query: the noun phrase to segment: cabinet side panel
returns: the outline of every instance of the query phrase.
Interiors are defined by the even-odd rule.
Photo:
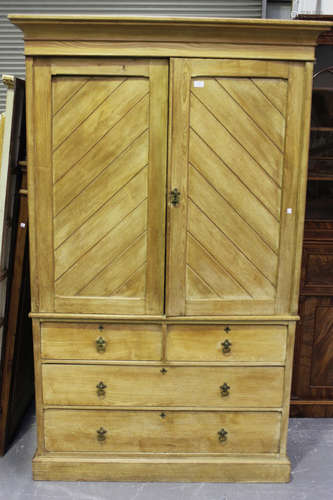
[[[31,298],[31,308],[33,312],[37,312],[39,308],[38,275],[36,231],[36,215],[35,192],[35,181],[34,181],[36,169],[35,168],[35,138],[34,115],[34,81],[33,58],[28,56],[26,59],[26,118],[27,134],[26,138],[27,156],[27,163],[29,167],[27,171],[28,191],[29,195],[28,199],[29,221],[29,244],[30,276]]]
[[[303,117],[302,124],[303,130],[308,130],[308,132],[302,134],[301,150],[300,155],[300,175],[298,195],[298,215],[296,237],[295,271],[292,291],[291,296],[290,312],[293,314],[298,312],[299,293],[300,285],[302,250],[303,244],[304,224],[306,197],[307,175],[310,132],[310,125],[312,94],[313,62],[306,62],[304,69],[304,89],[303,112]]]
[[[52,141],[51,110],[51,77],[48,59],[36,59],[34,63],[33,99],[34,113],[34,156],[32,168],[35,172],[32,174],[34,184],[33,191],[35,198],[35,229],[37,262],[39,301],[39,311],[54,312],[54,272],[53,249],[53,222],[52,191],[52,153],[51,149]]]
[[[308,139],[310,108],[309,81],[312,65],[305,67],[303,63],[290,63],[288,93],[287,123],[283,188],[283,195],[281,217],[281,230],[280,237],[281,243],[279,255],[279,273],[275,313],[297,313],[297,299],[299,286],[304,216],[306,181]],[[307,138],[304,140],[304,130]]]

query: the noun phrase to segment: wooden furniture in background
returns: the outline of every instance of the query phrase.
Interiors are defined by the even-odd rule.
[[[290,469],[286,451],[294,331],[296,322],[305,195],[308,141],[303,132],[309,125],[311,88],[315,40],[326,24],[251,20],[24,16],[14,15],[10,19],[24,31],[27,60],[28,136],[30,236],[38,430],[38,449],[33,463],[34,479],[73,480],[288,481]]]
[[[32,337],[32,324],[29,316],[30,292],[27,225],[28,221],[27,194],[27,172],[26,161],[22,160],[26,157],[25,88],[25,82],[17,78],[7,76],[3,79],[9,85],[6,113],[5,137],[2,160],[2,180],[7,176],[7,188],[3,218],[4,223],[3,232],[1,260],[2,266],[2,281],[1,308],[3,316],[1,348],[0,383],[0,455],[4,454],[14,435],[23,416],[33,397],[34,391]]]
[[[312,110],[308,180],[307,205],[305,221],[299,313],[301,318],[297,326],[293,375],[291,407],[291,415],[301,417],[333,417],[333,411],[333,72],[333,51],[329,49],[333,44],[333,30],[323,34],[319,37],[313,81]],[[301,16],[304,19],[333,21],[333,16]]]

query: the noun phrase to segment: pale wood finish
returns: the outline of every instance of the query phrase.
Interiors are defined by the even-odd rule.
[[[148,476],[150,481],[209,482],[219,483],[224,482],[288,482],[290,477],[290,461],[285,458],[247,457],[241,458],[232,456],[213,458],[209,457],[173,458],[158,457],[138,458],[124,458],[120,457],[112,458],[105,458],[74,456],[51,456],[34,457],[33,466],[33,476],[35,480],[80,481],[146,481]]]
[[[167,97],[167,83],[168,67],[165,61],[156,60],[137,63],[133,60],[109,62],[106,76],[85,76],[85,64],[76,65],[76,76],[61,76],[57,66],[48,59],[35,68],[37,81],[52,93],[52,110],[48,108],[43,116],[47,127],[52,127],[52,175],[37,166],[37,183],[43,179],[49,199],[53,199],[53,206],[44,211],[42,220],[37,220],[38,229],[49,228],[47,238],[39,242],[39,269],[45,283],[39,285],[48,289],[43,296],[42,310],[77,312],[123,313],[131,309],[134,314],[157,314],[162,312],[164,296],[164,221]],[[35,102],[35,113],[42,113],[39,104],[46,97],[42,93]],[[49,252],[54,253],[54,265],[46,266]],[[98,75],[98,63],[94,60],[90,62]],[[51,153],[45,142],[45,157]],[[56,76],[51,77],[51,67]],[[36,192],[37,200],[42,195]],[[41,271],[47,267],[48,273]]]
[[[174,361],[212,361],[229,362],[242,361],[251,362],[255,361],[276,362],[284,363],[285,357],[287,334],[287,328],[282,326],[246,325],[219,326],[173,325],[168,327],[167,348],[167,359]],[[229,346],[230,352],[223,352],[223,348],[222,343],[227,340],[232,344]]]
[[[37,221],[37,213],[35,201],[35,186],[36,168],[32,167],[35,163],[35,150],[36,146],[35,139],[35,121],[34,98],[34,73],[33,58],[27,56],[26,61],[26,126],[28,132],[26,138],[27,160],[31,166],[27,171],[27,181],[29,197],[28,203],[29,237],[29,258],[30,278],[31,300],[31,308],[32,312],[40,311],[39,302],[39,282],[38,273],[37,250],[37,237],[36,233]]]
[[[77,324],[70,324],[46,323],[42,325],[41,344],[41,355],[42,359],[49,359],[96,360],[100,361],[115,360],[160,360],[162,353],[162,334],[161,327],[154,325],[125,325]],[[105,341],[104,350],[98,350],[96,342],[100,338]]]
[[[155,57],[169,57],[180,58],[184,57],[211,58],[239,58],[251,60],[253,58],[265,60],[281,60],[285,59],[299,61],[314,61],[314,47],[310,46],[276,45],[260,45],[250,44],[243,46],[238,44],[212,43],[199,43],[193,42],[190,48],[186,42],[178,42],[174,43],[166,42],[100,42],[92,44],[80,41],[69,42],[63,41],[33,41],[26,41],[25,50],[26,56],[83,56],[96,57],[101,56],[108,57],[112,56],[121,57],[142,57],[146,58]]]
[[[181,194],[180,204],[169,208],[170,225],[169,268],[167,303],[167,314],[172,315],[245,313],[250,308],[253,314],[274,312],[278,280],[285,275],[279,270],[281,193],[284,172],[283,167],[287,95],[287,80],[282,80],[280,76],[287,77],[288,66],[280,64],[268,66],[258,60],[248,73],[245,65],[238,64],[238,78],[234,78],[236,62],[225,66],[219,61],[176,60],[173,76],[173,96],[182,91],[182,107],[178,106],[172,116],[173,124],[171,138],[171,175],[170,188],[178,187]],[[269,98],[271,85],[278,81],[275,91],[280,109]],[[289,244],[281,243],[282,250]],[[186,261],[186,279],[183,278]],[[254,69],[259,73],[256,79]],[[272,69],[273,78],[268,74]],[[287,307],[279,312],[287,312]]]
[[[92,452],[105,453],[109,452],[146,453],[152,452],[161,453],[176,453],[184,450],[188,453],[224,453],[263,453],[278,453],[280,425],[280,413],[275,413],[231,412],[227,413],[156,411],[110,411],[55,410],[50,409],[45,411],[45,425],[47,438],[45,445],[47,451],[54,452]],[[105,441],[98,441],[96,431],[101,427],[107,431],[105,435]],[[225,442],[220,442],[218,433],[221,429],[225,429],[227,433]]]
[[[33,70],[33,81],[32,96],[34,105],[32,109],[33,130],[35,136],[44,138],[38,144],[28,145],[32,150],[32,172],[33,179],[28,182],[28,189],[32,188],[33,203],[38,206],[38,210],[31,214],[31,220],[33,220],[33,236],[35,240],[36,261],[37,267],[35,271],[38,278],[39,311],[54,311],[54,297],[52,286],[54,279],[53,230],[53,208],[51,202],[53,193],[52,186],[53,181],[51,168],[52,162],[52,129],[51,116],[52,94],[50,68],[46,60],[39,59],[34,61]],[[37,234],[43,232],[43,238],[38,238]],[[30,165],[30,157],[28,152],[28,160]],[[29,221],[31,209],[29,205]]]
[[[139,368],[130,366],[57,365],[44,364],[42,369],[43,373],[43,400],[46,405],[75,405],[130,406],[143,405],[150,406],[159,405],[172,406],[177,405],[202,407],[207,405],[219,408],[245,407],[280,407],[282,400],[283,377],[284,369],[279,367],[190,367],[173,366],[167,367],[159,366],[155,367],[145,366]],[[220,388],[226,382],[230,387],[230,394],[222,398]],[[98,396],[96,387],[101,382],[107,386],[104,396]],[[163,368],[168,371],[162,373]]]
[[[31,312],[30,315],[33,318],[38,318],[42,321],[52,320],[55,321],[77,321],[81,319],[86,321],[93,322],[95,321],[110,322],[118,321],[130,323],[140,321],[150,322],[163,321],[167,323],[211,323],[220,324],[222,321],[226,323],[238,323],[240,324],[250,322],[254,319],[256,323],[262,323],[273,324],[275,323],[286,324],[290,321],[300,320],[298,315],[278,315],[254,316],[256,317],[246,315],[236,316],[225,315],[221,318],[212,316],[204,316],[168,317],[164,315],[148,315],[150,316],[142,315],[119,315],[95,314],[94,316],[86,314],[42,313],[44,312],[37,313]]]
[[[305,73],[304,65],[300,63],[294,63],[290,65],[289,74],[288,107],[286,126],[287,131],[286,136],[285,153],[284,196],[282,204],[281,231],[280,270],[277,287],[277,299],[274,311],[278,314],[285,311],[296,312],[295,300],[292,295],[295,278],[294,277],[295,269],[299,279],[300,251],[297,251],[297,262],[296,259],[296,233],[299,241],[299,232],[302,231],[304,220],[305,192],[306,164],[304,159],[307,154],[307,144],[302,138],[304,134],[304,127],[309,128],[309,122],[308,101],[311,95],[311,88],[309,84],[310,72]],[[294,130],[291,135],[288,130]],[[303,192],[299,191],[302,186]]]
[[[284,387],[283,404],[282,419],[280,443],[280,451],[281,455],[286,454],[287,448],[288,420],[289,413],[290,407],[290,398],[292,378],[292,373],[293,357],[295,338],[295,332],[296,324],[295,322],[291,322],[288,327],[288,340],[286,352],[286,361],[285,372]]]
[[[303,222],[305,215],[306,194],[308,157],[310,134],[302,134],[302,143],[300,157],[300,171],[299,184],[298,209],[298,219],[296,225],[295,246],[296,244],[295,261],[295,273],[291,295],[290,311],[293,313],[298,311],[299,295],[303,241],[304,226]],[[306,62],[304,69],[304,93],[303,116],[302,124],[308,124],[310,127],[312,91],[313,63]]]
[[[43,400],[42,377],[42,369],[40,353],[41,353],[41,332],[40,323],[37,319],[33,319],[32,323],[33,329],[33,337],[34,359],[35,392],[36,410],[37,434],[37,447],[36,456],[42,455],[44,450],[44,419]]]
[[[11,20],[24,30],[27,60],[28,136],[30,235],[37,399],[38,449],[33,466],[35,479],[72,480],[238,481],[288,481],[290,470],[286,447],[292,355],[300,265],[300,244],[303,224],[311,76],[316,36],[330,24],[269,20],[141,18],[26,16],[11,16]],[[101,445],[96,439],[97,425],[108,427],[107,440]],[[108,341],[105,353],[96,353],[96,341],[101,334]],[[216,425],[230,432],[225,443],[218,442]],[[169,191],[180,190],[180,203],[173,207]],[[221,342],[231,341],[231,353],[222,354]],[[229,384],[231,394],[221,397],[220,385]],[[97,383],[106,384],[105,394],[97,395]]]

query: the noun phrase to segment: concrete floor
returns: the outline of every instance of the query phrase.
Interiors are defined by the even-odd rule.
[[[182,483],[96,483],[34,482],[31,478],[31,459],[35,449],[36,427],[33,409],[27,415],[20,432],[11,448],[4,457],[0,459],[0,499],[13,500],[21,499],[56,500],[184,500],[192,499],[207,500],[333,500],[333,419],[291,419],[289,429],[289,456],[292,462],[292,481],[287,484],[224,484],[198,483],[194,484]]]

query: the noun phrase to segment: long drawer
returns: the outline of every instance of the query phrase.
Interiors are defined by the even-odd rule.
[[[45,405],[54,405],[153,406],[178,406],[229,407],[280,407],[282,403],[283,383],[284,371],[282,367],[232,367],[148,366],[70,365],[44,364],[42,368],[43,374],[43,397]]]
[[[225,412],[143,411],[67,410],[50,409],[45,411],[45,446],[48,451],[59,452],[133,452],[230,453],[277,453],[280,431],[280,414],[276,412]]]
[[[162,334],[160,325],[136,325],[85,323],[50,323],[43,324],[41,339],[41,357],[45,359],[102,360],[140,360],[144,361],[161,359],[162,347]]]
[[[255,361],[272,362],[285,362],[287,327],[279,325],[170,325],[168,329],[167,346],[167,359],[171,361],[244,361],[251,362]]]

